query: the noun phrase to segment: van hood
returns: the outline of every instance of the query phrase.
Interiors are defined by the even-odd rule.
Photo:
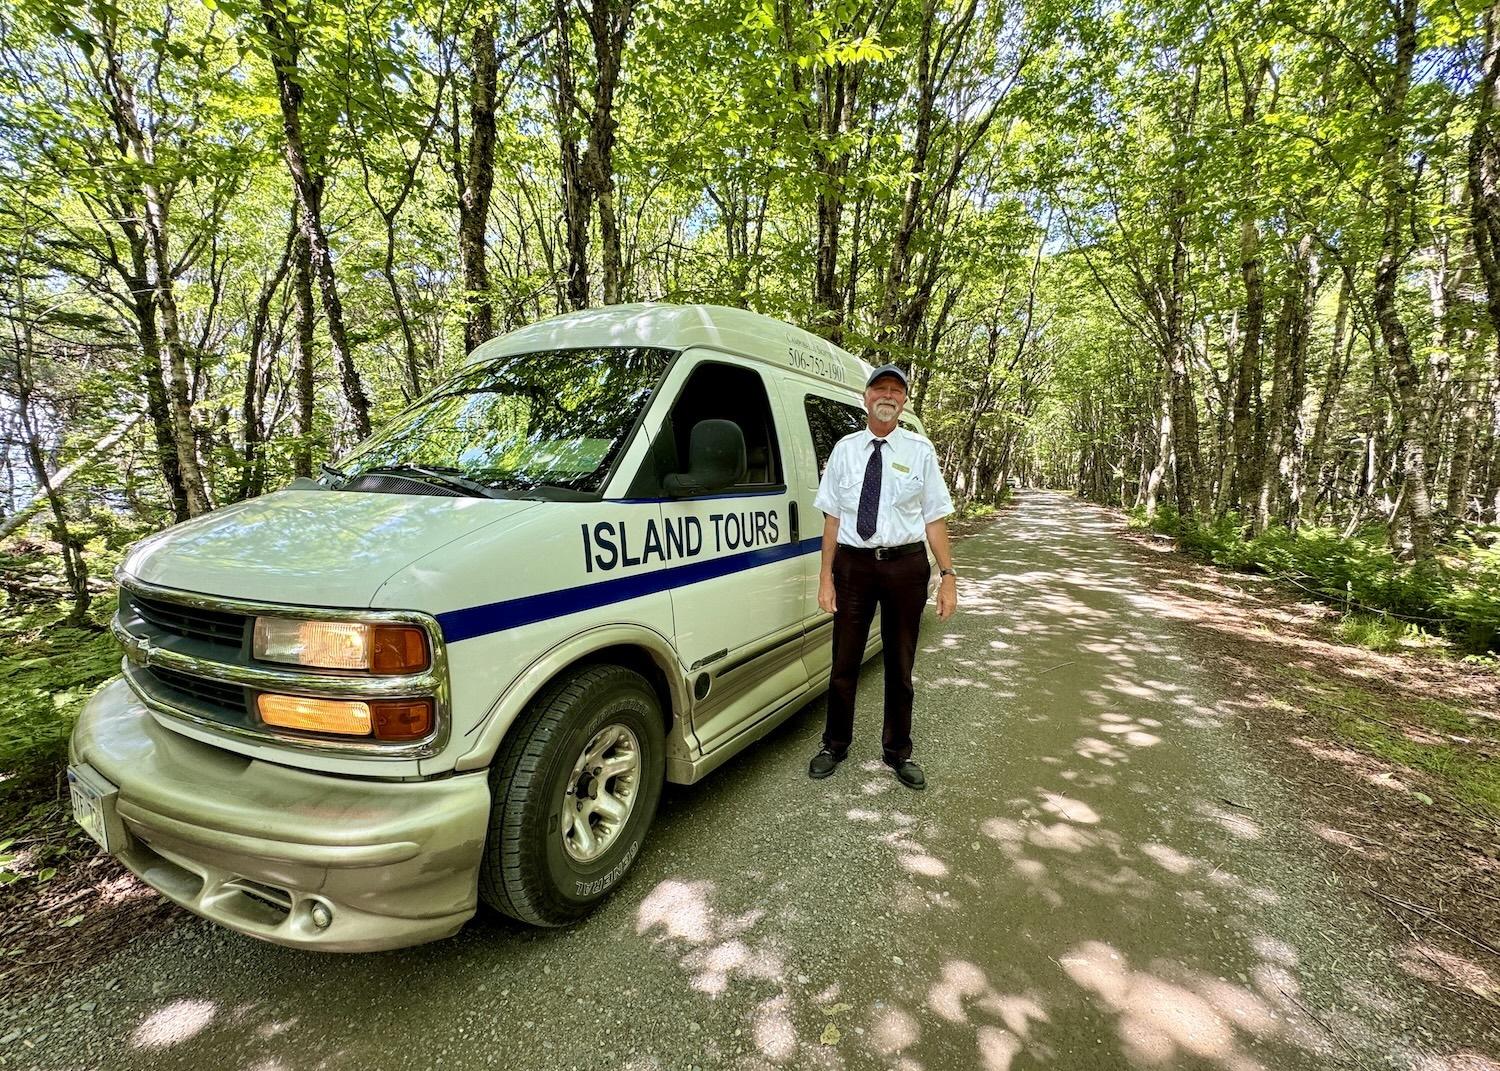
[[[417,559],[493,525],[510,525],[516,517],[538,506],[537,501],[446,497],[301,489],[280,491],[220,509],[168,529],[133,547],[122,568],[124,573],[143,582],[177,590],[296,606],[368,608],[382,583]]]

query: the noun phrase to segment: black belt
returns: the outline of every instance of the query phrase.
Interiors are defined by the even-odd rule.
[[[919,541],[893,547],[878,547],[868,548],[856,547],[844,544],[838,546],[838,551],[872,557],[877,560],[886,560],[923,552],[926,543]]]

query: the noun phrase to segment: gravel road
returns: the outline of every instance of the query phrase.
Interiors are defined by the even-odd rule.
[[[879,762],[878,665],[867,667],[852,758],[828,781],[809,781],[804,770],[821,734],[822,700],[699,786],[668,790],[657,825],[630,878],[602,910],[572,931],[534,932],[485,916],[442,944],[364,957],[330,957],[268,946],[192,919],[130,946],[61,988],[0,1011],[0,1063],[42,1068],[396,1069],[493,1067],[638,1071],[696,1068],[1106,1069],[1111,1068],[1434,1068],[1442,1018],[1400,970],[1388,938],[1362,902],[1343,891],[1309,833],[1284,816],[1286,789],[1225,723],[1216,701],[1236,687],[1201,670],[1184,632],[1164,618],[1108,515],[1060,495],[1029,494],[993,526],[959,545],[960,613],[944,624],[929,615],[917,659],[916,749],[932,784],[924,794],[905,790]]]

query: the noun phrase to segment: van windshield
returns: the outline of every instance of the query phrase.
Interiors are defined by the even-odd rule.
[[[363,477],[394,474],[438,482],[449,481],[456,488],[497,497],[590,497],[603,491],[603,482],[630,431],[668,367],[674,351],[654,348],[626,347],[546,351],[506,356],[468,368],[414,403],[384,429],[363,443],[333,471],[345,489],[358,489]]]

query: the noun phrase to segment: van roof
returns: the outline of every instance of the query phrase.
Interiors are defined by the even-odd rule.
[[[466,360],[468,364],[526,351],[604,347],[650,346],[678,350],[699,346],[739,354],[858,390],[862,389],[872,366],[816,335],[772,318],[741,309],[712,305],[678,305],[661,302],[616,305],[561,314],[522,328],[477,347]]]

